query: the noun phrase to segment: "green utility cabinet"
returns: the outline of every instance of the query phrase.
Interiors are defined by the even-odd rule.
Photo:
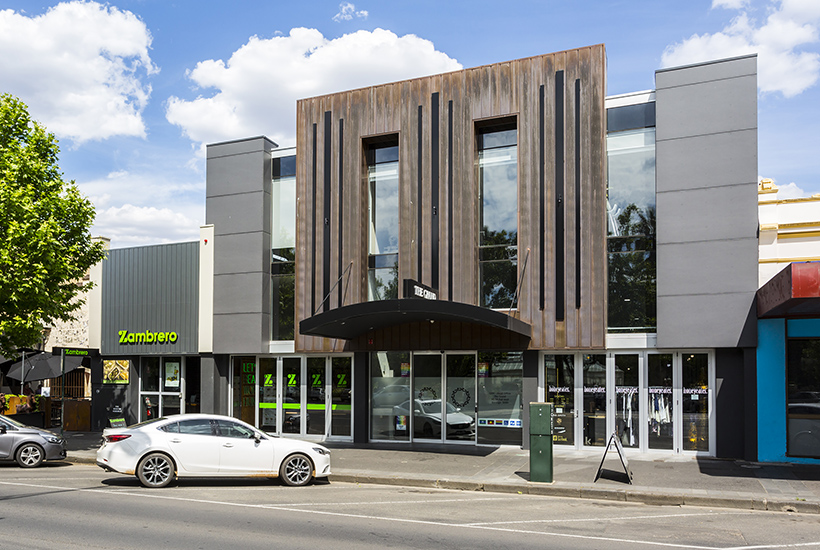
[[[530,407],[529,421],[530,433],[530,481],[553,483],[553,442],[552,415],[553,405],[549,403],[543,403],[531,402]]]

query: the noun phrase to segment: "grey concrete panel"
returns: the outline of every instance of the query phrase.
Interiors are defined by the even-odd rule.
[[[271,194],[260,191],[207,198],[208,224],[213,224],[215,236],[239,233],[244,233],[260,231],[265,232],[270,232],[270,218],[265,218],[265,211],[269,212],[269,206],[266,210],[266,204],[271,202]]]
[[[262,273],[244,273],[238,274],[218,275],[214,277],[214,315],[239,313],[243,314],[249,313],[261,316],[263,305],[263,292],[265,281],[269,276]],[[218,330],[214,325],[214,336]]]
[[[658,318],[665,321],[658,323],[657,344],[658,348],[710,348],[752,346],[756,345],[756,327],[754,309],[754,293],[728,293],[675,296],[658,296]]]
[[[658,299],[668,296],[734,293],[744,293],[754,297],[757,286],[757,240],[752,238],[734,240],[706,241],[672,244],[658,244],[657,254],[658,264],[658,274],[657,285]],[[659,326],[671,320],[662,317],[659,310]]]
[[[656,90],[656,110],[657,116],[656,141],[738,130],[757,128],[757,79],[753,75],[724,80],[718,80],[690,86],[662,89]]]
[[[214,275],[256,272],[270,274],[270,236],[259,232],[215,236]]]
[[[212,144],[207,145],[207,159],[216,158],[227,156],[260,152],[270,152],[278,146],[275,143],[266,137],[262,136],[254,137]]]
[[[663,89],[673,87],[743,76],[756,75],[757,71],[757,59],[756,55],[747,56],[666,69],[656,70],[656,89]]]
[[[214,352],[222,354],[255,353],[265,352],[263,346],[269,339],[269,335],[263,336],[263,323],[261,314],[238,314],[224,315],[214,314]]]
[[[262,152],[214,158],[207,160],[206,193],[206,198],[237,193],[255,192],[265,189],[266,183],[268,191],[270,190],[270,181],[265,182],[264,178],[265,170],[265,164],[270,164],[270,155]],[[206,223],[215,223],[208,220]]]
[[[656,142],[656,185],[658,193],[674,190],[710,188],[716,186],[738,183],[748,183],[757,188],[757,154],[758,146],[756,129],[749,129],[674,140]]]
[[[657,233],[659,242],[669,243],[723,239],[754,239],[754,250],[747,248],[744,252],[756,257],[758,221],[756,216],[757,202],[757,185],[753,181],[746,184],[676,192],[658,193],[656,198],[658,211],[675,213],[675,215],[659,216],[657,220]]]

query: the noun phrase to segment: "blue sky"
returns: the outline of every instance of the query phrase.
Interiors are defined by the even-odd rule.
[[[342,90],[601,43],[608,49],[608,95],[653,89],[655,69],[755,52],[759,54],[759,174],[775,180],[783,197],[820,194],[820,0],[566,1],[390,1],[384,2],[292,1],[124,0],[107,3],[18,1],[0,1],[0,93],[14,93],[29,105],[31,114],[61,139],[60,166],[67,179],[73,179],[98,208],[94,234],[111,237],[113,248],[196,239],[204,217],[205,170],[202,144],[263,134],[284,146],[293,144],[296,99]]]

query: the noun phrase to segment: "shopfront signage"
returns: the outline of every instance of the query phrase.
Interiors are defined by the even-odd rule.
[[[404,298],[424,299],[431,300],[437,300],[438,291],[411,279],[404,279]]]
[[[59,356],[64,350],[65,356],[84,357],[99,357],[99,349],[95,348],[60,347],[54,346],[51,353],[55,356]]]
[[[118,331],[119,337],[119,344],[130,344],[175,343],[178,339],[178,334],[175,332],[157,332],[147,331],[135,333],[124,330]]]

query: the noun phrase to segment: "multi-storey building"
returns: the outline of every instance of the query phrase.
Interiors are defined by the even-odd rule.
[[[529,401],[555,403],[555,444],[572,449],[599,449],[615,434],[627,450],[757,458],[759,437],[756,291],[758,280],[756,56],[751,56],[656,71],[656,90],[606,98],[604,46],[600,45],[298,101],[296,148],[282,149],[265,136],[208,145],[206,222],[200,242],[113,251],[103,267],[99,342],[106,369],[125,368],[129,384],[106,384],[100,367],[96,424],[105,423],[105,408],[124,407],[130,421],[170,412],[198,410],[231,414],[270,432],[367,443],[380,441],[466,445],[527,445]]]

